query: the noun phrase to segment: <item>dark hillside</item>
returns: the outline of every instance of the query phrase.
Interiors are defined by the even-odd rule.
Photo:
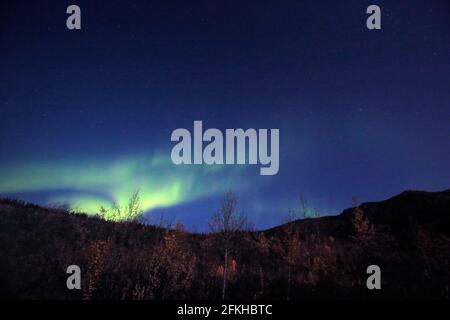
[[[357,298],[449,298],[450,268],[450,190],[442,192],[407,191],[385,201],[364,203],[358,207],[345,210],[340,215],[296,221],[261,232],[239,232],[232,235],[227,270],[229,282],[225,298],[269,299],[332,298],[342,299]],[[172,230],[130,222],[110,222],[80,214],[70,214],[64,210],[50,209],[3,198],[0,202],[0,298],[36,299],[219,299],[222,293],[223,261],[222,243],[218,234],[189,234],[180,223]],[[382,290],[369,291],[366,287],[366,267],[372,264],[379,265],[382,271]],[[74,264],[80,266],[82,273],[82,290],[68,290],[66,286],[66,267]]]

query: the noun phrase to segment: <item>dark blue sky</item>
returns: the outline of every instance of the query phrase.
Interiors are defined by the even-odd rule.
[[[124,200],[132,190],[140,188],[147,209],[158,212],[164,209],[170,219],[180,218],[189,226],[206,227],[205,220],[219,204],[220,197],[229,189],[235,190],[245,211],[259,228],[281,223],[289,207],[298,207],[301,193],[323,214],[334,214],[351,205],[351,196],[356,195],[363,201],[380,200],[407,189],[443,190],[450,186],[450,3],[444,0],[412,1],[289,1],[209,1],[2,1],[0,8],[0,194],[45,204],[59,202],[89,210],[101,203]],[[181,127],[192,130],[194,120],[202,120],[206,128],[280,128],[280,170],[276,176],[259,176],[259,167],[226,166],[217,168],[178,167],[170,163],[170,132]],[[66,7],[71,4],[80,5],[82,13],[82,31],[69,31],[66,27]],[[371,31],[366,28],[366,7],[371,4],[380,5],[382,12],[382,30]]]

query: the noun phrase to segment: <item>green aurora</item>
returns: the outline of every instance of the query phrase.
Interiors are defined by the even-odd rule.
[[[126,205],[133,192],[139,191],[143,211],[150,211],[157,208],[169,207],[193,201],[225,191],[232,188],[242,190],[245,186],[244,179],[239,178],[245,166],[230,171],[228,166],[176,166],[167,158],[160,155],[153,156],[139,156],[123,158],[110,161],[71,161],[27,163],[4,166],[0,169],[0,194],[43,192],[51,192],[46,204],[68,204],[72,210],[93,214],[98,213],[100,206],[107,207],[114,203],[120,206]]]

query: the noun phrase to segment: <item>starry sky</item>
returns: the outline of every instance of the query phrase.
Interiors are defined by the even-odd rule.
[[[0,195],[47,205],[66,204],[73,209],[95,213],[100,206],[116,202],[123,205],[135,190],[139,190],[144,209],[151,215],[164,213],[169,220],[181,219],[190,229],[203,230],[227,189],[237,193],[240,208],[253,222],[256,228],[270,227],[282,222],[289,208],[298,208],[300,194],[323,215],[336,214],[352,204],[352,195],[363,201],[378,201],[409,189],[439,191],[450,187],[450,3],[445,0],[378,1],[232,1],[18,1],[1,1],[0,11]],[[276,176],[260,176],[258,165],[175,166],[171,161],[171,132],[178,127],[193,130],[193,120],[202,120],[204,128],[280,128],[280,170]],[[66,8],[71,4],[80,5],[82,17],[82,30],[70,31],[66,28]],[[366,9],[371,3],[381,6],[382,30],[371,31],[366,28]]]

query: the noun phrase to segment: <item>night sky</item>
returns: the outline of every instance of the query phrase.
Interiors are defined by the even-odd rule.
[[[231,189],[237,194],[241,208],[260,229],[282,223],[289,208],[298,208],[301,194],[323,215],[336,214],[352,204],[354,194],[362,201],[379,201],[408,189],[439,191],[450,187],[450,2],[444,0],[398,1],[226,1],[1,1],[0,13],[0,196],[7,196],[46,205],[67,204],[74,209],[91,212],[114,201],[122,204],[139,188],[144,208],[151,214],[165,213],[168,219],[180,219],[190,228],[205,229],[207,219],[219,205],[224,193]],[[204,128],[280,128],[280,169],[276,176],[260,176],[259,165],[176,166],[171,161],[171,132],[178,127],[193,130],[193,120],[202,120]],[[66,27],[66,7],[71,4],[79,4],[82,14],[82,30],[70,32]],[[371,4],[380,5],[382,12],[382,30],[369,31],[366,27],[366,7]]]

